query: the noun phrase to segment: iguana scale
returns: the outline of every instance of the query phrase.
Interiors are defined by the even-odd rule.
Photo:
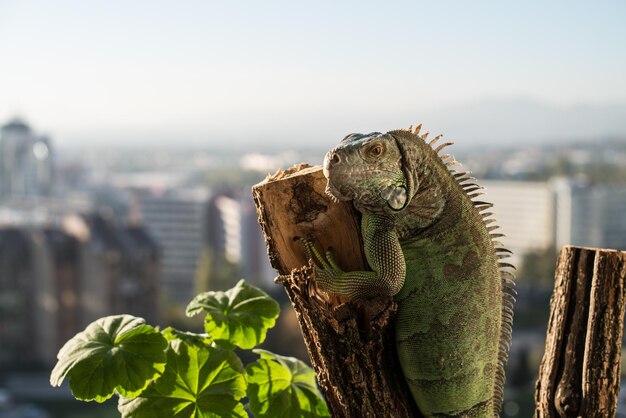
[[[330,294],[354,298],[363,298],[379,295],[393,296],[398,305],[395,327],[396,349],[404,376],[419,409],[427,417],[493,417],[499,415],[503,396],[504,368],[510,347],[514,297],[515,293],[509,264],[500,261],[511,253],[495,240],[503,235],[494,232],[491,204],[477,200],[480,188],[466,172],[456,172],[451,167],[458,164],[450,154],[440,156],[439,152],[451,143],[436,144],[442,136],[426,143],[428,133],[420,134],[420,127],[391,131],[387,133],[351,134],[345,137],[337,147],[327,153],[324,162],[324,173],[328,180],[326,191],[333,199],[351,201],[362,216],[362,232],[366,257],[372,271],[341,271],[328,251],[323,257],[310,242],[305,242],[306,252],[317,261],[316,274],[318,286]]]

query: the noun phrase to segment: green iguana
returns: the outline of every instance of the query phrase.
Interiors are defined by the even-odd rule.
[[[510,345],[515,290],[509,264],[499,261],[511,254],[495,240],[503,235],[494,232],[491,204],[476,200],[480,188],[468,172],[455,172],[450,166],[459,165],[450,154],[438,155],[450,142],[435,146],[441,135],[426,143],[427,133],[420,135],[420,127],[391,131],[387,133],[351,134],[345,137],[337,147],[327,153],[324,162],[324,173],[328,181],[326,191],[333,199],[351,201],[362,214],[362,232],[366,257],[372,271],[341,271],[328,251],[323,257],[310,242],[304,241],[306,253],[317,261],[316,276],[318,286],[329,294],[354,298],[382,295],[393,296],[398,305],[395,327],[396,348],[403,373],[417,405],[424,415],[430,417],[498,417],[503,398],[504,370]]]

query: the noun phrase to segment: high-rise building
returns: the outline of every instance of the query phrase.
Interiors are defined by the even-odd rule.
[[[210,225],[209,244],[213,252],[233,264],[239,264],[242,259],[242,206],[240,202],[236,197],[223,193],[218,193],[211,198],[209,209],[209,221]]]
[[[166,296],[180,302],[189,302],[194,295],[195,287],[194,280],[198,263],[205,246],[208,193],[207,189],[177,189],[158,194],[146,192],[139,199],[140,218],[150,234],[158,243],[162,252],[162,289]]]
[[[528,252],[554,247],[558,250],[565,245],[586,246],[626,250],[626,187],[619,185],[599,185],[567,178],[560,178],[547,182],[480,181],[486,190],[485,200],[494,203],[495,218],[506,236],[500,240],[515,253],[515,263]]]
[[[258,222],[252,195],[248,191],[226,190],[214,194],[210,201],[208,215],[208,248],[211,254],[212,266],[210,274],[219,280],[213,280],[211,287],[225,288],[234,285],[239,278],[243,278],[257,286],[269,286],[273,284],[272,280],[276,274],[271,268],[268,259],[264,240]],[[236,268],[229,269],[229,265]],[[225,273],[231,277],[224,277]]]
[[[557,226],[556,237],[557,248],[568,244],[575,245],[626,250],[626,186],[593,185],[567,179],[558,179],[553,182],[555,193]]]
[[[505,236],[499,240],[514,253],[513,262],[518,264],[522,256],[528,252],[544,250],[554,244],[554,195],[550,184],[542,182],[494,181],[480,181],[486,192],[485,200],[494,204],[493,209],[488,211],[492,213]]]
[[[49,194],[52,190],[53,178],[53,167],[52,163],[53,157],[51,142],[48,137],[35,135],[29,126],[19,119],[14,119],[0,128],[0,198],[8,196],[40,196]]]
[[[0,366],[13,365],[17,367],[23,367],[34,358],[37,345],[33,343],[35,331],[35,300],[33,296],[35,292],[35,284],[32,279],[33,275],[33,256],[28,233],[17,228],[0,229],[0,342]]]
[[[241,201],[242,225],[242,276],[256,285],[269,289],[275,288],[274,279],[278,273],[269,263],[268,255],[265,241],[260,227],[258,221],[258,217],[255,205],[251,195],[247,193]]]
[[[121,227],[98,215],[82,216],[72,215],[61,225],[38,226],[30,225],[0,228],[0,342],[0,369],[10,369],[43,366],[47,367],[54,363],[59,348],[89,323],[106,315],[126,313],[142,317],[152,324],[158,322],[159,256],[157,247],[140,227]]]

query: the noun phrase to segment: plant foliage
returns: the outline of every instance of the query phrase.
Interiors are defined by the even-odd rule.
[[[266,350],[256,349],[255,353],[260,354],[260,359],[248,365],[246,369],[248,377],[248,395],[250,399],[250,408],[256,417],[288,417],[299,418],[329,416],[329,412],[316,384],[314,371],[303,362],[294,358],[277,355]]]
[[[275,325],[275,321],[279,313],[279,307],[276,301],[259,289],[246,283],[244,280],[240,280],[235,287],[225,292],[217,291],[209,291],[196,296],[186,309],[187,316],[192,316],[202,312],[206,312],[205,323],[205,331],[212,336],[216,343],[227,348],[232,348],[234,345],[243,349],[253,348],[265,340],[267,330]]]
[[[70,387],[75,397],[81,400],[102,402],[111,397],[114,392],[126,396],[134,396],[142,392],[148,385],[150,381],[163,373],[166,361],[165,350],[168,342],[161,334],[142,319],[127,315],[119,315],[102,318],[92,323],[84,330],[68,341],[59,351],[58,362],[52,372],[50,381],[53,386],[59,386],[65,377],[69,378]]]
[[[50,381],[53,386],[59,386],[66,377],[76,399],[101,402],[115,394],[119,395],[118,409],[123,418],[206,418],[221,417],[248,418],[247,408],[258,417],[330,417],[324,400],[316,385],[314,371],[296,358],[280,356],[261,349],[252,350],[261,357],[245,368],[233,348],[251,349],[263,342],[268,329],[274,326],[279,310],[278,304],[267,294],[242,280],[233,288],[224,292],[207,292],[197,296],[186,309],[189,316],[205,312],[205,335],[167,328],[161,331],[146,324],[144,320],[130,315],[118,315],[98,319],[66,343],[58,353],[58,361],[52,372]]]

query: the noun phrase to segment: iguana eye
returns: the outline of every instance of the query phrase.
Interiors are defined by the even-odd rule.
[[[379,143],[378,143],[371,146],[367,149],[367,155],[372,158],[376,158],[381,156],[385,153],[385,148],[383,144]]]

